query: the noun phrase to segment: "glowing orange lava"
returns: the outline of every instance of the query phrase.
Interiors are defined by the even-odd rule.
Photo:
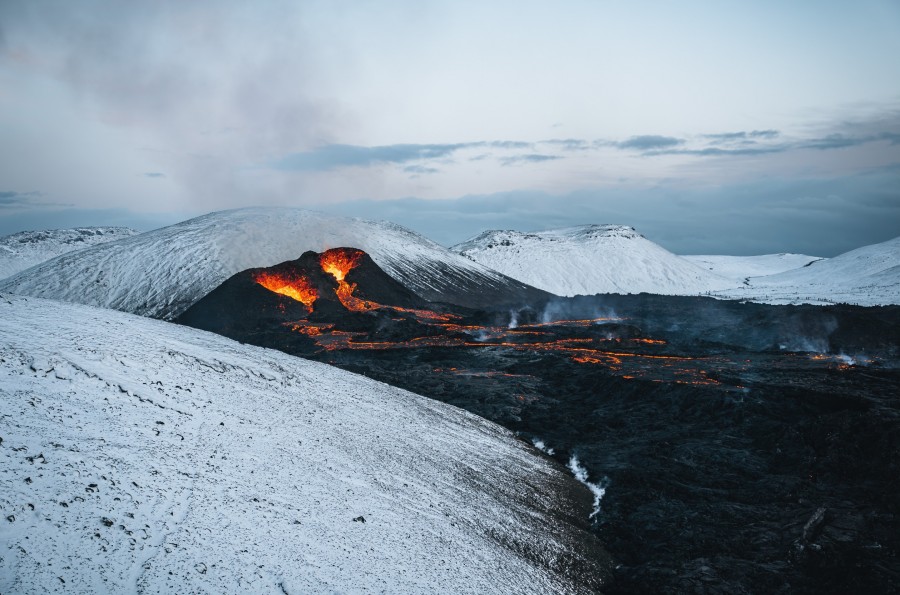
[[[346,275],[359,264],[360,259],[364,253],[360,250],[341,248],[324,251],[320,257],[320,264],[324,272],[331,274],[338,283],[338,287],[335,291],[337,296],[343,305],[349,310],[358,312],[372,310],[384,307],[377,303],[361,299],[353,295],[357,285],[349,283],[345,280]]]
[[[258,273],[254,277],[254,281],[269,290],[289,297],[302,303],[310,309],[318,297],[318,292],[309,282],[305,277],[298,277],[276,274],[263,271]]]
[[[290,327],[294,331],[312,337],[318,337],[324,332],[332,331],[334,325],[325,323],[313,323],[306,321],[299,321],[295,323],[285,323],[285,325]]]
[[[338,282],[342,282],[350,271],[358,265],[361,258],[364,253],[359,250],[342,248],[328,250],[322,253],[320,257],[320,263],[324,271],[334,276]]]
[[[420,310],[380,304],[369,300],[362,299],[354,295],[357,285],[346,281],[347,274],[358,265],[364,253],[360,250],[345,248],[337,248],[324,251],[320,257],[320,264],[324,272],[331,274],[339,284],[335,291],[337,296],[346,309],[353,311],[362,312],[387,308],[397,311],[411,314],[420,320],[448,322],[461,317],[451,314],[443,314],[427,310]]]

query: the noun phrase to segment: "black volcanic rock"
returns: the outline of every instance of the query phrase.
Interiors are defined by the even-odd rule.
[[[300,333],[291,332],[290,327],[301,320],[332,325],[335,330],[390,336],[400,340],[420,335],[422,329],[413,323],[404,324],[394,323],[389,315],[391,307],[406,309],[428,308],[432,306],[386,274],[366,253],[350,248],[337,248],[321,253],[308,251],[295,260],[280,263],[271,267],[250,269],[237,273],[193,305],[176,319],[178,323],[213,332],[245,342],[282,349],[295,353],[310,353],[316,349],[314,341]],[[349,310],[337,296],[339,284],[334,275],[323,270],[322,262],[323,256],[349,254],[354,263],[343,279],[353,287],[353,297],[366,302],[386,306],[384,311],[357,312]],[[256,280],[261,273],[290,280],[302,279],[318,294],[311,308],[297,300],[265,288]]]
[[[321,270],[319,255],[307,253],[299,259],[265,270],[308,276],[320,295],[312,312],[297,301],[264,289],[252,280],[257,269],[237,275],[187,311],[181,322],[225,328],[230,337],[316,359],[461,407],[554,450],[551,456],[565,466],[576,457],[592,481],[608,489],[591,526],[619,563],[613,580],[602,585],[605,593],[801,593],[897,593],[900,558],[900,307],[776,306],[692,297],[641,295],[604,295],[549,299],[513,310],[498,305],[489,311],[448,310],[423,302],[389,279],[362,256],[346,276],[356,298],[388,306],[363,312],[349,311],[336,296],[337,282]],[[423,314],[397,308],[432,310]]]

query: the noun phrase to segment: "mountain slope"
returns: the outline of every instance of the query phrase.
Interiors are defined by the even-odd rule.
[[[862,247],[833,258],[816,261],[806,266],[774,275],[749,279],[749,286],[716,293],[721,297],[759,301],[770,303],[847,303],[868,306],[900,303],[900,236],[886,242]]]
[[[63,256],[0,283],[0,290],[117,309],[148,316],[172,319],[235,273],[249,268],[269,266],[297,258],[308,250],[320,251],[327,248],[349,247],[365,250],[386,273],[425,299],[475,307],[540,299],[546,294],[468,260],[398,225],[325,215],[305,210],[284,208],[253,208],[213,213],[118,242]]]
[[[65,253],[91,246],[131,236],[137,234],[135,230],[119,227],[89,227],[68,229],[20,232],[0,238],[0,279],[6,278],[35,265]]]
[[[591,496],[562,470],[494,424],[460,410],[341,370],[169,323],[78,305],[20,297],[0,298],[0,461],[0,592],[468,592],[585,592],[598,587],[597,579],[609,569],[597,542],[558,511],[570,510],[587,517]]]
[[[801,254],[781,253],[753,256],[699,255],[682,255],[681,257],[715,274],[741,283],[749,277],[756,277],[776,274],[806,266],[815,261],[824,260],[820,257],[810,256]]]
[[[451,248],[475,262],[494,269],[523,282],[556,294],[569,296],[581,294],[616,293],[696,294],[729,287],[735,284],[671,253],[640,235],[632,227],[615,225],[586,225],[577,227],[529,233],[510,231],[489,231]]]

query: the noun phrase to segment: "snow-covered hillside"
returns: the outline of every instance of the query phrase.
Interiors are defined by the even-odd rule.
[[[353,246],[368,252],[375,262],[394,278],[425,299],[447,301],[468,306],[482,306],[511,300],[536,298],[544,294],[464,258],[396,224],[330,216],[301,209],[279,208],[253,208],[213,213],[117,242],[62,256],[0,283],[0,290],[34,296],[112,308],[144,315],[172,319],[235,273],[253,267],[263,267],[298,258],[304,251]]]
[[[529,233],[510,231],[488,231],[451,248],[472,260],[523,282],[559,295],[614,293],[696,294],[731,287],[734,283],[670,252],[640,235],[632,227],[616,225],[587,225],[576,227]]]
[[[0,238],[0,279],[6,278],[35,265],[65,253],[102,243],[108,242],[137,234],[135,230],[119,227],[88,227],[70,229],[20,232]]]
[[[868,306],[888,304],[900,304],[900,236],[886,242],[862,247],[835,257],[816,261],[804,267],[769,276],[749,279],[749,285],[717,293],[721,297],[759,301],[769,303],[847,303]]]
[[[456,408],[327,366],[169,323],[92,307],[3,295],[0,306],[0,593],[202,592],[217,593],[496,592],[572,592],[598,586],[574,578],[587,568],[603,576],[604,554],[592,537],[574,526],[562,511],[588,515],[590,496],[561,469],[498,426]]]
[[[720,276],[742,283],[749,277],[755,277],[771,275],[806,266],[815,261],[824,260],[820,257],[810,256],[801,254],[781,253],[755,256],[694,255],[682,255],[683,258]]]

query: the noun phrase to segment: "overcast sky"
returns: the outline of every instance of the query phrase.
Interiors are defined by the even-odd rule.
[[[255,205],[290,205],[400,222],[448,245],[490,228],[534,229],[586,223],[629,223],[649,238],[676,252],[745,254],[792,251],[826,256],[900,235],[900,2],[893,0],[630,1],[483,2],[454,1],[153,2],[4,0],[0,2],[0,233],[75,225],[125,224],[147,229],[209,211]]]

